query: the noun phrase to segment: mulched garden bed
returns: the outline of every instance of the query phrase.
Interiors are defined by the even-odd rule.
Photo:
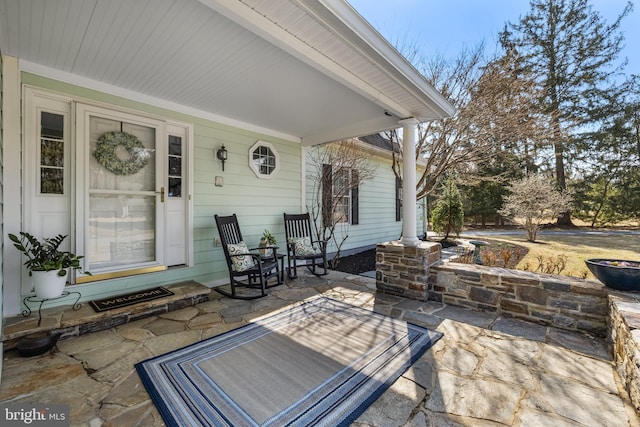
[[[369,271],[375,270],[375,261],[376,249],[371,249],[362,252],[344,257],[340,257],[337,265],[332,269],[339,271],[352,274],[360,274]]]
[[[518,264],[526,255],[529,249],[525,247],[511,243],[486,239],[481,239],[489,245],[481,247],[481,253],[483,265],[487,266],[514,269]],[[470,264],[474,263],[472,251],[468,251],[457,258],[452,259],[452,262],[456,262]],[[462,248],[460,245],[458,248]]]
[[[499,267],[513,269],[527,253],[528,249],[522,246],[488,239],[482,239],[489,244],[483,247],[481,252],[483,259],[483,264],[487,266]],[[360,274],[369,271],[375,270],[375,248],[358,253],[340,258],[338,263],[333,269],[339,271],[352,274]],[[447,248],[456,247],[460,249],[460,254],[464,254],[462,246],[458,246],[460,242],[448,240],[450,241],[440,242],[443,248]],[[452,261],[454,262],[467,263],[473,263],[471,253],[467,252],[466,254]]]

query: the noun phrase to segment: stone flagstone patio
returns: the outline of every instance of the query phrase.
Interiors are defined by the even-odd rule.
[[[163,422],[150,400],[133,367],[136,362],[176,349],[242,325],[258,317],[319,293],[443,332],[445,336],[420,359],[359,417],[353,426],[555,426],[640,426],[640,422],[616,374],[606,342],[601,339],[432,302],[422,302],[376,293],[374,279],[333,272],[323,278],[305,275],[272,289],[268,297],[252,301],[230,300],[212,291],[209,301],[113,327],[105,330],[61,340],[50,354],[23,359],[13,351],[5,352],[0,398],[1,402],[69,404],[72,426],[162,426]]]

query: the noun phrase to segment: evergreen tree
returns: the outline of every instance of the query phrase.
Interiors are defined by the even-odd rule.
[[[611,110],[618,108],[616,112],[611,112],[604,118],[602,127],[590,135],[589,142],[592,148],[582,161],[581,179],[576,186],[581,197],[577,197],[580,218],[590,221],[592,226],[599,225],[609,225],[629,219],[638,219],[640,215],[640,79],[636,76],[627,82],[624,96],[617,96],[612,102]]]
[[[461,196],[453,177],[449,176],[445,180],[443,184],[443,193],[432,212],[432,220],[433,228],[435,232],[443,234],[443,240],[446,240],[452,233],[458,236],[462,229],[464,222],[464,214]]]
[[[555,175],[558,188],[565,191],[567,187],[567,165],[575,151],[576,144],[590,129],[597,127],[612,94],[620,92],[613,79],[626,63],[615,67],[615,63],[622,47],[623,38],[619,30],[621,20],[633,9],[630,2],[613,23],[609,26],[599,13],[593,9],[588,0],[530,0],[530,11],[515,24],[510,24],[513,34],[504,31],[502,37],[510,39],[517,48],[527,69],[539,83],[542,89],[541,110],[548,117],[550,128],[549,144],[555,164]],[[566,225],[571,223],[569,211],[558,216],[558,224]]]

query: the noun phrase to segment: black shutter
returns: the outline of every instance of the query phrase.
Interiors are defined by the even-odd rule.
[[[351,211],[351,224],[359,224],[359,178],[357,170],[352,170],[351,173],[352,184],[351,195],[351,204],[352,202]]]
[[[400,221],[401,219],[401,211],[402,207],[401,194],[401,181],[396,175],[395,184],[395,197],[396,217],[396,221]]]
[[[332,222],[332,166],[329,164],[323,164],[322,169],[322,219],[324,227],[330,227]]]

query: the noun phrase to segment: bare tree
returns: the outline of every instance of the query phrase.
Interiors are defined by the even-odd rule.
[[[550,137],[548,119],[539,109],[538,99],[543,93],[533,76],[524,66],[523,60],[513,44],[506,38],[501,38],[500,43],[504,53],[493,60],[483,67],[483,72],[476,86],[471,89],[472,99],[469,106],[469,114],[474,122],[473,133],[473,141],[484,141],[483,146],[493,150],[492,158],[500,157],[503,162],[508,157],[520,167],[522,173],[534,173],[537,169],[537,160],[539,147],[545,144]]]
[[[566,191],[556,190],[552,179],[541,174],[535,174],[523,178],[513,183],[510,187],[510,193],[506,198],[500,214],[512,218],[516,221],[522,222],[526,230],[528,240],[534,242],[543,223],[554,220],[558,214],[570,208],[571,202],[571,197]]]
[[[355,140],[347,140],[311,148],[309,153],[311,165],[307,174],[307,181],[312,184],[310,201],[307,207],[313,222],[317,237],[334,246],[336,250],[333,258],[330,263],[333,268],[337,264],[342,246],[349,236],[349,229],[354,220],[354,209],[357,209],[358,189],[362,183],[372,178],[375,172],[375,167],[362,153],[361,143]]]
[[[475,50],[464,50],[455,60],[450,61],[441,56],[434,56],[428,61],[416,64],[431,84],[453,103],[458,110],[456,116],[435,122],[426,123],[419,126],[415,152],[416,160],[423,158],[426,164],[423,174],[418,177],[416,197],[419,199],[433,191],[440,176],[450,170],[459,170],[473,160],[483,155],[483,150],[469,145],[468,134],[471,126],[466,113],[471,96],[470,89],[476,85],[479,80],[484,48],[481,44]],[[393,155],[393,170],[397,177],[402,180],[401,172],[402,168],[402,140],[396,129],[384,135],[392,141]]]
[[[536,139],[545,134],[542,118],[533,111],[537,88],[520,67],[516,51],[507,48],[505,55],[486,63],[483,56],[484,46],[480,45],[471,51],[466,49],[452,62],[440,57],[435,57],[422,65],[423,73],[429,82],[453,103],[458,111],[453,117],[422,124],[419,129],[416,150],[416,159],[423,159],[426,166],[417,183],[417,199],[431,194],[439,180],[445,173],[454,172],[464,181],[487,179],[478,173],[478,165],[494,160],[497,153],[504,153],[506,148],[519,150],[518,158],[528,152]],[[393,169],[397,177],[401,179],[401,139],[396,130],[385,133],[391,141],[394,152]]]

